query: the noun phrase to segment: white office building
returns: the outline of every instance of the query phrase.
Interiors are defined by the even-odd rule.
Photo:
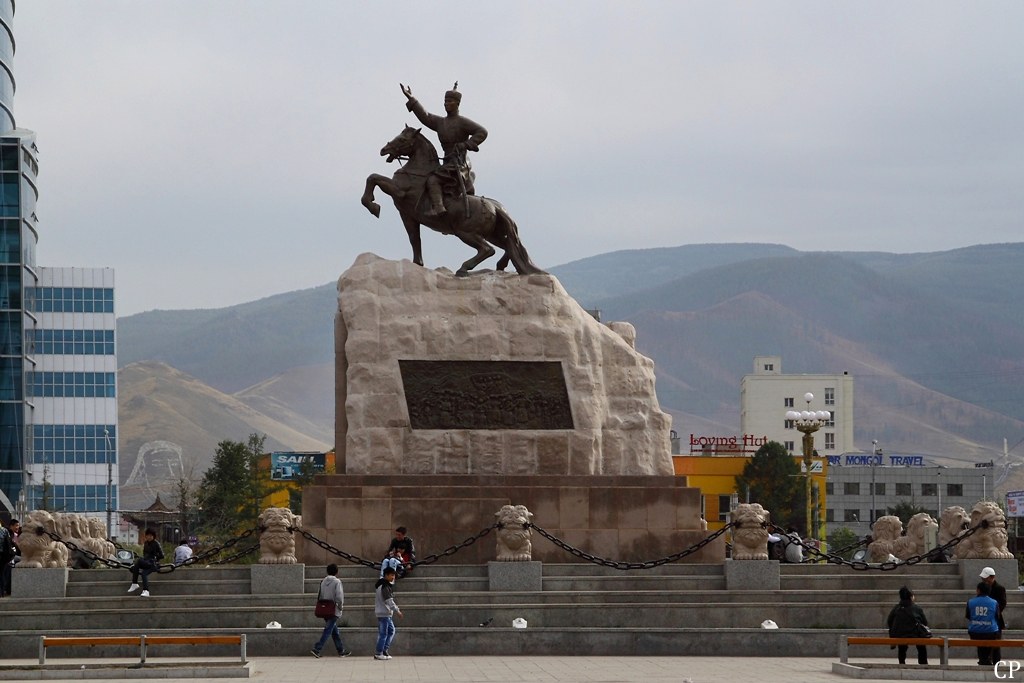
[[[743,377],[741,383],[741,433],[759,438],[765,436],[771,441],[782,443],[792,454],[802,454],[802,433],[798,431],[792,421],[785,418],[787,412],[793,410],[827,411],[831,416],[829,423],[814,434],[814,448],[821,457],[853,451],[853,378],[845,373],[840,375],[820,374],[806,374],[788,375],[782,373],[780,356],[759,356],[754,358],[754,372]],[[809,407],[804,397],[808,392],[814,395]]]
[[[48,509],[105,517],[107,509],[117,510],[117,473],[116,322],[114,310],[114,270],[101,268],[38,268],[39,286],[30,294],[30,305],[36,316],[35,329],[28,331],[28,353],[35,361],[25,374],[26,397],[30,406],[29,425],[29,508],[43,507],[43,496]],[[112,525],[118,521],[112,514]]]

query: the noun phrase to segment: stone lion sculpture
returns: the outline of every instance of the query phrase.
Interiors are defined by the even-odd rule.
[[[872,527],[872,542],[868,545],[869,555],[869,562],[880,563],[888,561],[890,555],[893,555],[894,544],[902,535],[902,522],[897,516],[888,515],[877,518]]]
[[[896,539],[892,547],[892,554],[901,560],[905,560],[913,556],[925,553],[926,549],[926,536],[928,528],[938,528],[938,523],[927,513],[917,513],[909,520],[907,525],[906,534]]]
[[[939,545],[944,545],[953,539],[961,535],[970,526],[970,516],[962,506],[949,506],[942,512],[939,523],[938,541]]]
[[[22,532],[19,537],[18,543],[22,553],[22,560],[16,565],[20,568],[66,568],[68,564],[68,550],[63,544],[55,541],[49,536],[37,530],[41,528],[52,533],[57,533],[57,520],[48,511],[36,510],[28,513],[22,520]]]
[[[985,528],[980,528],[969,537],[955,546],[954,550],[958,559],[1012,559],[1013,555],[1007,550],[1007,535],[1005,515],[995,502],[983,501],[976,504],[972,509],[970,516],[970,527],[978,527],[987,522]]]
[[[260,547],[260,553],[259,564],[296,564],[294,535],[288,528],[301,528],[301,517],[294,514],[290,509],[270,507],[264,510],[258,519],[256,537]]]
[[[532,529],[528,526],[533,516],[524,505],[504,505],[495,515],[497,523],[501,525],[496,534],[497,561],[509,562],[518,561],[532,561]]]
[[[732,514],[733,531],[732,552],[731,556],[733,560],[769,560],[767,545],[769,533],[767,529],[770,513],[757,503],[742,503],[737,506]]]
[[[87,519],[91,532],[90,550],[100,556],[106,558],[113,557],[115,553],[115,545],[107,539],[107,534],[106,525],[103,520],[97,517],[91,517]]]

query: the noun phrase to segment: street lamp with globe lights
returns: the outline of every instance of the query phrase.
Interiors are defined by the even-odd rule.
[[[786,419],[792,421],[794,425],[803,435],[802,445],[803,449],[803,459],[805,470],[806,508],[806,538],[812,538],[812,483],[811,474],[814,438],[813,434],[830,421],[832,415],[827,411],[810,411],[810,404],[814,398],[813,394],[809,392],[803,396],[808,406],[808,410],[800,411],[791,410],[786,413]]]

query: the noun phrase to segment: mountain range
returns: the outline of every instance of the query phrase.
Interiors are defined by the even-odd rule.
[[[949,465],[1000,458],[1005,437],[1015,446],[1024,432],[1024,243],[1012,243],[919,254],[872,252],[807,253],[772,244],[713,244],[611,252],[550,269],[583,307],[602,310],[602,320],[627,320],[637,328],[637,348],[655,360],[659,401],[673,415],[676,431],[727,434],[739,430],[739,385],[756,355],[781,355],[784,373],[849,373],[854,376],[855,444],[864,450],[875,440],[889,453],[925,453]],[[145,312],[118,320],[123,497],[127,505],[132,489],[126,483],[143,481],[137,460],[162,460],[144,445],[165,441],[181,446],[181,459],[205,468],[221,438],[244,439],[252,430],[268,434],[268,446],[300,450],[328,447],[333,443],[333,321],[336,287],[333,283],[221,309]],[[174,469],[154,465],[150,484],[136,487],[139,506]],[[1010,452],[1016,462],[1023,448]]]

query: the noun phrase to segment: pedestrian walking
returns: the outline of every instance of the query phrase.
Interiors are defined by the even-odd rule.
[[[930,637],[930,632],[927,627],[927,620],[923,610],[915,604],[915,597],[912,590],[904,586],[899,591],[900,601],[891,611],[887,620],[890,638],[919,638]],[[927,665],[927,647],[922,645],[917,645],[918,664]],[[908,645],[899,645],[897,650],[899,664],[905,664],[908,649]]]
[[[1002,636],[997,623],[998,603],[990,597],[991,587],[987,582],[981,580],[976,589],[976,597],[969,600],[967,605],[966,616],[969,621],[968,628],[969,637],[973,640],[999,640]],[[979,646],[977,650],[978,654],[978,664],[985,666],[992,665],[992,648]]]
[[[139,579],[141,574],[142,587],[141,597],[149,597],[148,582],[148,575],[159,568],[159,561],[165,557],[161,546],[156,539],[155,530],[147,528],[144,534],[145,542],[143,548],[143,556],[136,561],[132,567],[132,583],[128,590],[129,594],[139,588]]]
[[[396,632],[392,617],[393,614],[400,618],[404,616],[394,600],[394,583],[396,574],[394,568],[389,567],[384,570],[383,577],[379,579],[375,585],[375,614],[378,619],[378,638],[376,644],[374,659],[379,660],[388,660],[392,658],[389,652],[389,648],[394,638]]]
[[[331,601],[334,605],[333,615],[323,615],[325,626],[320,638],[311,651],[314,656],[319,658],[328,638],[332,638],[339,657],[347,657],[351,655],[350,651],[345,650],[338,627],[338,621],[342,615],[344,602],[344,593],[342,583],[337,577],[338,567],[332,563],[326,567],[327,574],[321,582],[318,593],[318,607],[324,601]]]

